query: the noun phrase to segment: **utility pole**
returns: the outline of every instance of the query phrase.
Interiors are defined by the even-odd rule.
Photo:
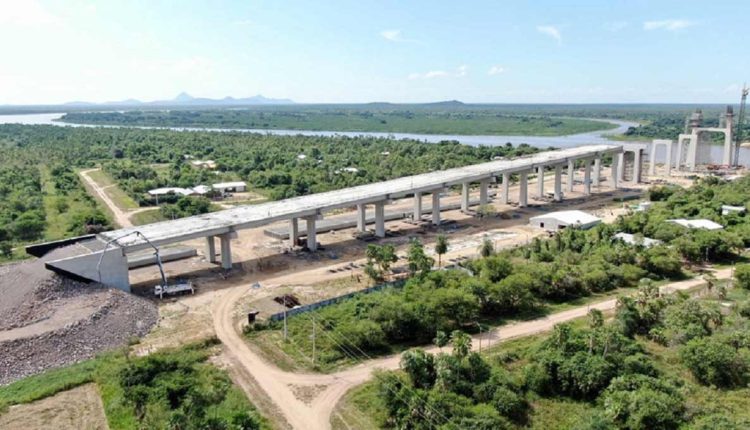
[[[287,341],[288,339],[287,317],[287,306],[286,299],[287,295],[285,293],[283,297],[284,315],[284,341]]]
[[[316,328],[314,316],[312,316],[312,357],[313,365],[315,365],[316,361]]]
[[[740,147],[742,143],[743,135],[743,128],[745,116],[746,102],[747,97],[750,90],[748,88],[744,83],[741,95],[740,111],[736,121],[735,143],[734,162],[734,166],[737,167],[740,165],[739,161]]]

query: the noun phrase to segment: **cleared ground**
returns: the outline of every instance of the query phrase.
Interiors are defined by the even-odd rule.
[[[97,384],[86,384],[76,388],[61,392],[47,398],[26,404],[9,407],[8,411],[0,416],[0,428],[10,430],[46,430],[50,429],[65,430],[104,430],[109,428],[107,422]]]

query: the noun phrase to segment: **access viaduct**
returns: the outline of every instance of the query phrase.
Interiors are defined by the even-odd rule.
[[[317,251],[316,222],[328,211],[341,208],[357,207],[357,229],[366,231],[366,210],[369,205],[374,206],[375,235],[383,238],[386,234],[384,208],[390,200],[414,196],[414,219],[421,219],[423,196],[430,193],[432,201],[431,223],[440,225],[440,194],[449,187],[461,185],[462,189],[461,208],[465,211],[469,209],[470,184],[479,183],[479,205],[488,204],[488,185],[501,177],[500,203],[508,204],[510,175],[517,175],[519,183],[518,205],[522,207],[528,205],[528,175],[537,174],[537,195],[544,195],[544,174],[554,174],[553,197],[558,202],[563,199],[562,173],[565,168],[567,176],[566,191],[573,191],[575,169],[582,164],[584,195],[591,193],[591,186],[599,186],[603,155],[613,155],[611,185],[616,188],[622,175],[623,145],[590,145],[560,150],[548,151],[514,159],[505,159],[400,178],[386,181],[255,205],[247,205],[206,214],[101,233],[96,238],[98,245],[79,255],[45,263],[48,269],[129,291],[130,287],[128,272],[127,255],[150,247],[149,243],[159,246],[201,238],[206,239],[206,258],[211,262],[217,262],[215,238],[219,238],[221,265],[224,269],[232,269],[231,239],[236,238],[238,230],[255,228],[281,221],[289,221],[289,240],[295,245],[300,235],[300,220],[304,221],[308,250]]]

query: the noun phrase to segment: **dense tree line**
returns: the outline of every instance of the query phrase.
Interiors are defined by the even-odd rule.
[[[377,379],[378,401],[385,413],[385,421],[380,424],[387,428],[433,429],[471,428],[476,429],[507,429],[525,427],[529,420],[535,398],[570,399],[595,405],[591,413],[577,418],[577,429],[675,429],[687,424],[696,429],[746,427],[750,422],[733,416],[702,409],[687,402],[692,390],[674,371],[664,371],[654,355],[646,349],[647,338],[677,350],[681,366],[691,372],[697,382],[727,390],[745,387],[750,375],[750,344],[747,333],[749,321],[742,311],[750,302],[743,302],[731,312],[720,312],[716,301],[690,298],[686,295],[662,296],[650,282],[645,282],[634,299],[623,299],[618,305],[614,320],[607,323],[599,310],[589,311],[587,328],[565,324],[557,325],[551,334],[528,349],[524,355],[508,354],[501,360],[491,361],[470,350],[471,339],[459,330],[451,335],[452,353],[429,354],[419,348],[402,353],[401,372],[380,373]]]
[[[75,123],[135,126],[175,127],[309,130],[324,131],[380,132],[462,135],[538,135],[547,136],[579,133],[609,128],[610,124],[584,119],[575,119],[551,115],[543,112],[535,114],[518,114],[501,110],[491,106],[468,106],[459,104],[428,107],[412,106],[274,106],[236,109],[162,110],[134,110],[122,112],[103,112],[69,113],[63,117],[63,121]]]

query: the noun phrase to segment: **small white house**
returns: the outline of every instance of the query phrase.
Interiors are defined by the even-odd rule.
[[[193,189],[174,187],[163,187],[165,188],[160,188],[149,190],[148,194],[152,196],[160,196],[170,194],[177,194],[181,195],[186,196],[194,194],[194,190]]]
[[[556,231],[561,230],[567,227],[575,227],[583,229],[587,229],[601,223],[601,219],[583,211],[576,210],[562,211],[548,213],[530,218],[530,225],[550,231]]]
[[[721,210],[722,208],[722,215],[727,215],[730,213],[736,213],[741,214],[746,212],[746,208],[744,206],[740,206],[722,205]]]
[[[658,240],[645,237],[642,237],[640,243],[636,236],[632,234],[622,232],[614,235],[613,237],[631,245],[641,245],[645,247],[649,248],[653,246],[661,244],[662,242]]]
[[[217,165],[217,163],[213,160],[195,160],[191,161],[191,163],[194,167],[201,168],[212,169],[216,169]]]
[[[684,219],[674,219],[668,221],[682,226],[687,228],[694,229],[718,230],[723,229],[723,226],[717,223],[707,219],[688,220]]]
[[[192,188],[195,194],[201,195],[205,195],[211,192],[212,191],[212,187],[211,186],[203,185],[199,185]]]
[[[221,193],[234,192],[242,192],[246,191],[247,187],[245,182],[241,181],[232,182],[218,183],[212,185],[213,189]]]

